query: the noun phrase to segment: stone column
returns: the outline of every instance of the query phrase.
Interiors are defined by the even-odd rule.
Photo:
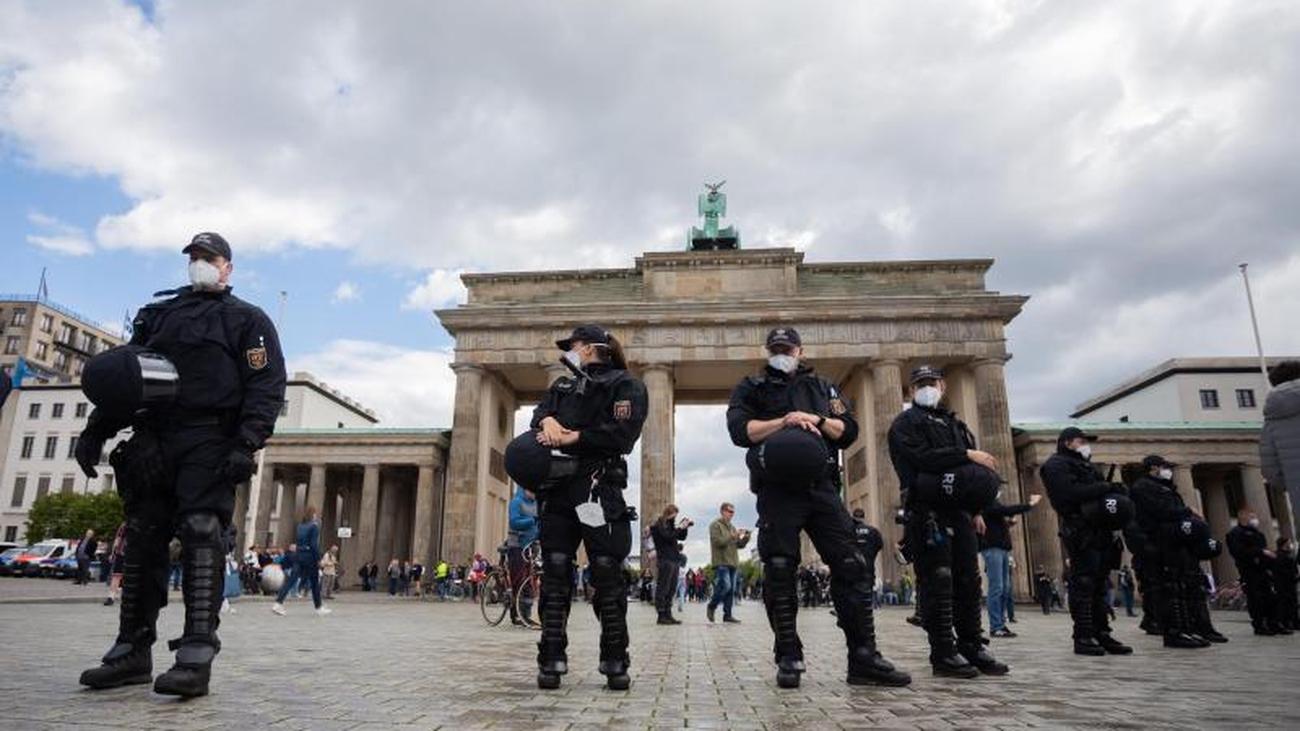
[[[260,546],[265,543],[270,523],[270,515],[274,506],[276,484],[274,478],[275,467],[273,463],[264,460],[258,480],[259,489],[253,524],[253,531],[249,541]]]
[[[998,461],[998,473],[1008,482],[1003,489],[1002,502],[1007,504],[1023,502],[1017,470],[1009,415],[1003,358],[978,359],[973,363],[975,377],[976,403],[980,437],[979,448],[993,455]],[[1017,600],[1030,601],[1030,585],[1033,571],[1025,571],[1028,556],[1024,540],[1013,540],[1013,555],[1019,570],[1014,575],[1014,594]]]
[[[1210,526],[1212,535],[1222,540],[1236,522],[1229,514],[1226,492],[1222,473],[1216,473],[1211,480],[1208,475],[1202,483],[1204,503],[1206,512],[1205,517]],[[1221,555],[1212,561],[1216,584],[1221,585],[1227,582],[1236,581],[1239,577],[1235,564],[1225,547]]]
[[[381,477],[379,511],[374,550],[377,562],[385,566],[392,557],[395,549],[394,533],[398,515],[398,505],[400,498],[396,470],[390,468]]]
[[[247,516],[251,494],[251,482],[247,481],[235,485],[235,505],[231,520],[236,532],[235,541],[235,556],[242,556],[243,551],[249,546]]]
[[[364,468],[360,501],[357,514],[350,519],[354,527],[353,538],[355,549],[352,553],[354,560],[353,573],[363,564],[375,561],[375,548],[379,503],[380,469],[379,464],[365,464]]]
[[[434,469],[432,465],[419,465],[418,470],[414,511],[414,524],[411,542],[413,556],[426,567],[431,564],[431,540],[433,536],[434,480]]]
[[[315,507],[323,516],[325,507],[326,481],[326,465],[322,463],[311,464],[307,491],[305,498],[307,506]]]
[[[1270,550],[1274,547],[1278,532],[1274,522],[1275,517],[1269,499],[1268,491],[1258,464],[1245,463],[1240,469],[1240,474],[1243,494],[1246,504],[1256,512],[1260,520],[1260,529],[1265,534]]]
[[[451,367],[456,375],[456,383],[445,514],[443,556],[460,557],[473,555],[477,522],[477,503],[483,477],[483,461],[480,454],[480,392],[483,386],[484,368],[473,363],[453,363]]]
[[[1205,514],[1205,509],[1201,494],[1196,487],[1193,472],[1195,464],[1179,464],[1174,469],[1174,483],[1185,503],[1193,512],[1204,518]]]
[[[644,525],[663,512],[664,507],[674,499],[674,388],[673,373],[671,365],[656,363],[646,365],[642,372],[642,378],[648,393],[648,413],[641,434],[641,483],[639,511]],[[644,553],[641,560],[648,561]]]
[[[337,542],[338,514],[339,510],[338,506],[340,490],[338,484],[332,485],[326,484],[325,495],[321,508],[321,547],[323,551],[328,550],[330,546]]]
[[[888,431],[894,419],[903,409],[902,386],[902,361],[898,359],[884,358],[871,362],[875,443],[871,457],[878,466],[876,473],[875,498],[878,504],[878,513],[881,517],[879,526],[884,544],[884,552],[892,552],[901,535],[900,528],[893,520],[896,508],[900,504],[899,483],[889,456],[888,443]],[[901,570],[896,561],[881,561],[882,581],[889,581],[897,585]]]
[[[298,506],[297,501],[297,495],[299,483],[297,468],[281,482],[281,495],[276,532],[277,544],[283,549],[294,542],[295,538]]]

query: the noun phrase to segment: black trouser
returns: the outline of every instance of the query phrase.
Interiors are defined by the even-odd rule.
[[[563,482],[547,489],[541,500],[540,517],[540,539],[543,556],[543,574],[539,609],[542,623],[542,637],[539,641],[539,666],[564,658],[567,646],[566,627],[574,582],[573,566],[580,543],[585,546],[591,564],[592,607],[601,625],[600,654],[602,661],[627,661],[628,639],[626,625],[627,593],[623,562],[630,553],[632,537],[621,485],[600,482],[594,490],[606,520],[605,526],[593,527],[580,523],[575,509],[578,504],[591,501],[593,494],[590,473],[579,472]]]
[[[76,559],[77,567],[77,573],[75,583],[80,584],[84,584],[88,583],[89,577],[89,571],[90,559],[87,557],[79,557]]]
[[[980,614],[980,576],[978,560],[978,540],[970,515],[962,511],[937,511],[921,505],[912,506],[906,529],[908,543],[914,550],[922,619],[929,638],[931,661],[953,656],[960,648],[976,648],[981,642],[982,632]]]
[[[1247,566],[1238,564],[1237,568],[1246,594],[1248,612],[1253,626],[1258,629],[1271,626],[1276,618],[1276,599],[1269,574],[1262,566]]]
[[[1070,521],[1064,525],[1062,535],[1070,560],[1069,595],[1069,609],[1073,622],[1073,636],[1076,641],[1110,634],[1109,611],[1106,601],[1106,577],[1111,570],[1118,568],[1120,555],[1113,532],[1095,528],[1082,523]]]
[[[822,479],[808,489],[764,484],[758,491],[758,548],[765,572],[764,602],[774,634],[774,653],[778,663],[783,659],[802,659],[802,646],[795,627],[797,610],[796,571],[801,556],[800,533],[806,531],[821,558],[830,568],[831,598],[836,610],[837,623],[844,633],[849,653],[860,647],[874,653],[876,644],[872,606],[874,571],[856,547],[852,519],[830,480]]]
[[[657,560],[657,571],[655,597],[656,610],[660,616],[671,616],[671,610],[678,583],[680,563],[674,556],[671,560]]]
[[[148,432],[137,426],[142,440],[154,434],[164,469],[164,477],[152,485],[142,484],[134,475],[118,473],[118,489],[122,494],[127,525],[118,641],[147,646],[156,639],[155,626],[159,610],[167,604],[170,562],[168,544],[174,535],[181,538],[186,614],[184,635],[172,645],[199,644],[215,649],[220,646],[216,636],[224,570],[225,528],[230,523],[234,502],[234,486],[217,474],[235,444],[214,418],[208,423],[197,425],[174,425]]]
[[[1036,597],[1042,609],[1043,614],[1050,615],[1051,609],[1050,610],[1052,596],[1050,587],[1044,588],[1040,586],[1038,589],[1038,596]]]
[[[1276,599],[1276,609],[1278,620],[1285,626],[1289,628],[1296,628],[1297,620],[1297,591],[1296,578],[1294,574],[1286,571],[1274,571],[1274,579],[1273,586]],[[1280,557],[1278,561],[1289,560],[1294,560]]]

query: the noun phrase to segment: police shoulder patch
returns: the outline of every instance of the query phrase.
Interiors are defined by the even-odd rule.
[[[631,418],[632,408],[631,400],[620,400],[613,403],[613,416],[615,420],[623,421]]]
[[[260,370],[267,366],[268,361],[267,350],[265,347],[250,348],[246,352],[246,357],[249,367],[254,370]]]
[[[833,416],[840,416],[847,412],[847,408],[841,398],[832,398],[829,403],[829,407]]]

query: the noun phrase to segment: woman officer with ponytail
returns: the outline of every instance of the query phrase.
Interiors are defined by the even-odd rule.
[[[507,450],[507,469],[522,486],[538,491],[543,574],[539,605],[543,633],[538,644],[538,687],[545,689],[559,688],[561,675],[567,673],[567,622],[574,579],[574,566],[579,542],[585,544],[590,561],[594,594],[592,604],[601,626],[599,671],[607,677],[608,688],[620,690],[629,688],[626,615],[627,605],[623,563],[632,548],[631,521],[636,518],[635,510],[626,506],[622,494],[627,478],[626,456],[638,440],[647,411],[647,393],[641,381],[629,374],[620,343],[600,325],[582,325],[556,343],[573,375],[556,380],[534,411],[530,431],[516,438]]]

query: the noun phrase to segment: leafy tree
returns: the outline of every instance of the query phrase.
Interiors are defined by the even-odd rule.
[[[31,543],[51,538],[73,539],[82,537],[87,529],[93,529],[98,538],[112,537],[124,518],[122,503],[118,493],[111,491],[95,494],[51,493],[37,499],[29,512],[26,527],[26,540]]]

